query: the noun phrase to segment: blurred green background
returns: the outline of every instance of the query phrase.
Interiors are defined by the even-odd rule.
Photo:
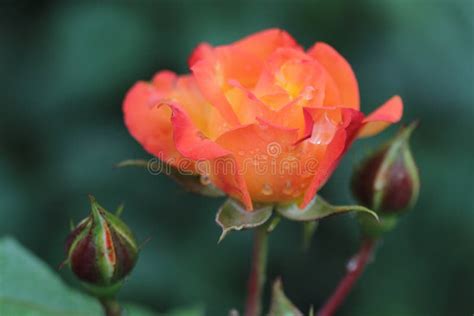
[[[137,267],[120,297],[145,304],[160,312],[179,305],[203,304],[209,315],[224,315],[232,307],[242,308],[250,259],[251,233],[233,233],[220,245],[215,244],[220,232],[214,221],[215,211],[222,201],[197,196],[184,192],[173,182],[163,176],[152,176],[139,169],[113,169],[114,164],[127,158],[149,158],[127,132],[122,121],[121,102],[128,88],[138,79],[148,79],[161,68],[187,73],[187,57],[200,40],[216,44],[229,43],[245,35],[270,27],[284,28],[307,48],[316,41],[326,41],[339,50],[352,64],[359,80],[363,110],[367,113],[394,94],[401,94],[405,104],[404,122],[420,119],[421,123],[412,140],[412,148],[420,169],[422,184],[420,199],[414,211],[405,216],[397,229],[386,237],[376,257],[338,315],[380,316],[471,315],[474,311],[474,205],[473,200],[474,40],[474,1],[395,0],[391,1],[169,1],[3,1],[0,5],[0,67],[1,71],[0,156],[0,235],[12,234],[54,268],[63,260],[63,240],[68,232],[69,219],[79,220],[88,213],[87,193],[93,193],[104,206],[113,209],[122,201],[127,205],[123,217],[136,232],[140,240],[152,239],[144,248]],[[305,312],[311,304],[319,307],[343,274],[346,260],[357,248],[359,234],[352,216],[340,216],[323,221],[308,253],[301,252],[301,229],[296,223],[282,223],[271,237],[269,273],[271,279],[281,274],[288,296]],[[334,203],[351,203],[348,181],[352,167],[371,148],[387,139],[397,128],[393,127],[379,137],[357,142],[321,194]],[[69,283],[78,286],[68,271],[60,271]]]

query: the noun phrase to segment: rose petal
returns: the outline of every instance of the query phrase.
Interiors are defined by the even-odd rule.
[[[170,118],[171,112],[167,107],[157,108],[158,105],[164,102],[177,102],[195,126],[205,135],[210,138],[221,134],[228,129],[224,120],[217,111],[204,100],[192,76],[179,76],[169,71],[161,71],[153,77],[152,84],[139,82],[129,91],[125,99],[123,107],[125,123],[133,137],[149,152],[173,165],[177,164],[182,158],[174,143],[173,134]]]
[[[187,114],[178,103],[172,102],[158,104],[158,109],[164,106],[168,106],[171,110],[172,113],[171,118],[171,123],[173,131],[173,137],[177,150],[185,157],[194,160],[208,160],[224,156],[229,154],[229,152],[225,150],[204,135],[193,123]]]
[[[342,119],[342,124],[335,134],[332,141],[327,147],[314,176],[304,195],[303,200],[300,205],[300,209],[306,207],[316,194],[318,189],[323,186],[337,166],[344,153],[349,147],[356,135],[362,123],[363,115],[358,111],[345,108],[341,109]]]
[[[237,80],[244,88],[252,88],[256,83],[259,77],[266,58],[279,47],[294,47],[298,44],[287,33],[276,29],[270,29],[247,37],[233,44],[212,48],[208,45],[204,44],[199,46],[191,56],[190,61],[191,69],[203,94],[228,122],[233,127],[243,124],[234,112],[231,105],[227,99],[226,94],[231,87],[228,85],[229,80]]]
[[[249,211],[253,208],[251,199],[247,189],[246,184],[241,174],[234,172],[238,169],[236,160],[232,153],[215,142],[205,137],[193,123],[179,104],[171,102],[164,103],[159,107],[169,107],[173,113],[171,118],[174,141],[177,149],[184,157],[188,158],[197,164],[196,168],[199,173],[206,174],[211,177],[213,184],[228,194],[242,201]],[[230,165],[230,169],[225,169],[222,173],[219,169],[222,163]],[[231,166],[235,166],[234,170]],[[202,168],[207,170],[200,170]]]
[[[174,100],[181,106],[193,122],[203,134],[212,139],[215,138],[230,128],[229,124],[224,119],[216,108],[209,104],[202,96],[195,80],[192,76],[188,75],[178,77],[176,82],[174,91],[170,94],[169,99]]]
[[[220,136],[216,141],[220,145],[233,153],[239,167],[239,173],[243,174],[250,194],[255,202],[291,201],[303,195],[304,189],[308,186],[317,165],[317,160],[324,152],[324,147],[311,144],[294,144],[298,136],[298,130],[279,127],[259,118],[257,123],[235,129]]]
[[[394,96],[387,101],[364,119],[364,123],[363,127],[359,130],[358,137],[362,138],[372,136],[382,131],[392,123],[398,122],[401,118],[403,113],[403,102],[399,96]]]
[[[269,29],[254,34],[246,37],[232,44],[237,47],[241,50],[250,53],[255,56],[263,63],[264,60],[278,48],[289,47],[299,47],[295,40],[285,31],[278,29]]]
[[[338,89],[343,106],[359,109],[360,103],[358,84],[354,73],[349,63],[333,48],[326,43],[318,42],[312,48],[308,50],[308,54],[315,58],[320,63],[321,63],[333,80]],[[330,104],[334,106],[339,104]]]
[[[206,43],[200,43],[194,50],[191,54],[188,60],[188,65],[190,68],[197,62],[201,60],[211,56],[213,49],[213,48],[210,44]]]
[[[154,100],[158,100],[163,96],[158,89],[152,85],[145,82],[138,82],[131,88],[127,94],[123,104],[123,108],[125,124],[133,137],[151,154],[156,156],[174,166],[176,166],[183,157],[177,150],[174,144],[170,119],[170,109],[163,108],[158,110],[152,107]],[[188,171],[194,171],[194,166],[188,166]]]
[[[324,70],[319,63],[299,49],[289,48],[279,48],[270,56],[266,62],[254,91],[255,95],[266,103],[270,107],[276,110],[280,109],[292,101],[298,98],[299,102],[305,105],[318,106],[322,105],[324,94],[325,81]]]
[[[167,70],[162,70],[154,75],[152,82],[153,85],[156,89],[156,93],[161,95],[159,96],[161,97],[166,97],[170,95],[175,87],[178,77],[174,72]]]
[[[222,70],[217,65],[217,59],[213,53],[213,57],[200,60],[193,65],[191,69],[201,91],[204,96],[220,113],[231,126],[238,126],[240,123],[230,104],[225,97],[223,92],[224,86],[224,80]]]

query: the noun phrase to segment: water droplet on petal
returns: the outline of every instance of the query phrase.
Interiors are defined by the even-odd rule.
[[[308,142],[318,145],[326,145],[330,143],[334,137],[337,127],[331,120],[328,116],[326,111],[314,124],[311,136]]]
[[[244,156],[245,154],[245,152],[243,151],[239,151],[238,154],[240,156]]]
[[[295,198],[302,196],[301,195],[301,191],[298,189],[294,191],[291,196]]]
[[[313,99],[313,93],[315,90],[316,89],[312,86],[309,86],[305,88],[302,93],[302,96],[304,100],[309,101]]]
[[[207,175],[202,175],[201,174],[200,179],[201,184],[206,186],[210,184],[211,184],[211,180],[209,176]]]
[[[283,190],[283,193],[287,195],[291,195],[292,191],[293,193],[293,188],[292,184],[290,180],[287,180],[285,183]]]
[[[264,184],[262,188],[262,194],[266,195],[268,196],[273,194],[273,192],[272,187],[268,184]]]

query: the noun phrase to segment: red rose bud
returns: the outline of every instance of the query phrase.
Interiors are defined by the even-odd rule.
[[[91,214],[79,223],[68,236],[66,244],[67,260],[74,274],[97,296],[111,296],[120,288],[123,280],[132,270],[136,262],[138,255],[138,249],[136,241],[130,229],[116,216],[108,212],[97,203],[94,197],[90,196],[91,206]]]
[[[411,134],[418,124],[415,122],[406,127],[402,128],[396,136],[390,141],[365,159],[362,163],[355,171],[352,178],[352,189],[354,196],[358,199],[360,203],[372,209],[378,213],[380,218],[380,223],[362,214],[358,216],[363,231],[367,234],[376,237],[383,233],[392,229],[396,224],[399,214],[413,206],[417,199],[420,185],[418,171],[409,147],[409,139]]]
[[[367,158],[353,174],[352,183],[352,190],[357,199],[364,205],[382,214],[392,214],[401,212],[413,206],[417,199],[419,191],[419,174],[409,147],[409,139],[412,132],[418,124],[416,122],[406,127],[402,128],[398,134],[393,139]]]

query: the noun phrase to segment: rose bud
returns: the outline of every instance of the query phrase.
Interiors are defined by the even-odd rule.
[[[419,191],[419,174],[409,147],[409,139],[411,134],[416,127],[416,122],[406,127],[402,128],[398,134],[390,141],[363,161],[357,170],[353,173],[352,184],[352,191],[360,203],[372,209],[380,214],[390,215],[402,212],[413,206],[417,199]]]
[[[374,135],[401,118],[403,107],[401,97],[393,96],[368,116],[363,111],[360,103],[358,81],[348,61],[336,49],[319,41],[305,51],[285,30],[269,29],[251,35],[232,43],[214,47],[205,43],[199,45],[189,57],[190,73],[181,75],[166,70],[160,71],[149,81],[138,81],[128,92],[123,102],[124,121],[131,135],[151,154],[185,174],[201,175],[205,182],[241,202],[250,212],[257,203],[283,204],[297,202],[300,207],[310,205],[319,190],[327,181],[354,140]],[[201,166],[207,164],[205,171]]]
[[[132,270],[136,262],[138,255],[138,249],[136,241],[131,231],[122,220],[107,211],[98,204],[94,197],[89,196],[91,203],[91,214],[80,222],[72,231],[68,237],[66,243],[67,260],[73,272],[95,296],[113,296],[120,288],[124,279]]]

